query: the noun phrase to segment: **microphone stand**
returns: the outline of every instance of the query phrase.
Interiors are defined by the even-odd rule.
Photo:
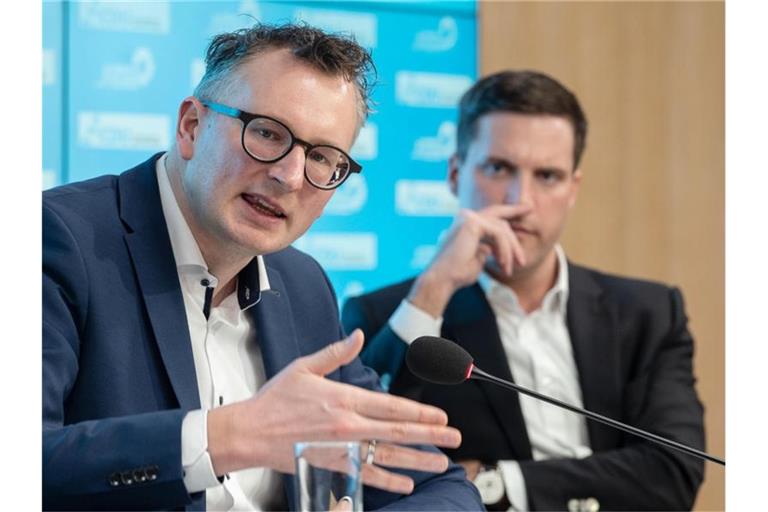
[[[535,392],[511,382],[509,382],[489,374],[472,365],[469,377],[478,380],[490,382],[563,408],[583,415],[591,419],[629,433],[700,458],[725,466],[725,460],[708,454],[704,452],[629,425],[625,424],[613,419]]]

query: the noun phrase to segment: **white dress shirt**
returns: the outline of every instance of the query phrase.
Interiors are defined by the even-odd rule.
[[[246,310],[257,303],[261,292],[270,288],[262,256],[238,275],[237,290],[228,296],[216,308],[209,305],[214,290],[219,284],[218,279],[208,271],[208,267],[174,196],[166,170],[165,155],[157,161],[156,168],[162,206],[170,238],[184,302],[194,361],[201,408],[186,415],[182,425],[182,464],[185,472],[184,481],[189,493],[206,490],[206,510],[267,510],[282,491],[279,474],[266,468],[254,468],[233,472],[224,479],[223,484],[216,478],[207,449],[207,411],[215,407],[252,397],[267,380],[260,349],[254,340],[255,326]],[[259,292],[253,294],[250,288],[257,279]]]
[[[495,315],[502,344],[515,382],[520,385],[577,406],[583,406],[578,374],[566,322],[566,309],[568,294],[568,268],[564,253],[558,244],[556,249],[558,264],[558,276],[554,285],[544,297],[541,307],[528,314],[521,307],[513,290],[482,272],[478,280]],[[585,419],[581,416],[528,396],[518,395],[530,443],[534,460],[553,458],[581,458],[591,455]],[[391,329],[406,342],[425,335],[439,336],[443,318],[436,319],[404,300],[389,321]],[[508,497],[516,511],[529,509],[523,475],[516,461],[499,461]]]

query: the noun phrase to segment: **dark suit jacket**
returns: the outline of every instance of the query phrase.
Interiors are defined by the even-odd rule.
[[[181,423],[186,412],[200,407],[195,370],[183,300],[154,172],[158,156],[119,176],[106,176],[44,192],[43,209],[43,504],[45,509],[205,509],[205,492],[189,495],[184,487],[181,460]],[[309,354],[342,337],[335,295],[323,271],[312,258],[291,248],[264,257],[272,292],[263,292],[257,305],[248,310],[253,316],[268,378],[298,357]],[[480,498],[466,481],[460,468],[453,467],[445,475],[414,474],[418,488],[413,495],[393,503],[399,496],[367,488],[365,494],[365,507],[476,509]],[[328,378],[373,389],[378,377],[358,360],[330,374]],[[288,500],[293,506],[292,478],[284,478]]]
[[[587,458],[534,461],[517,395],[487,382],[469,381],[453,388],[421,382],[402,364],[406,346],[386,323],[414,282],[410,280],[349,300],[342,311],[345,329],[362,328],[368,340],[361,359],[380,373],[393,375],[391,392],[445,408],[452,424],[463,432],[463,443],[458,449],[445,451],[455,460],[478,459],[488,464],[500,460],[519,460],[531,507],[538,510],[565,509],[568,499],[596,497],[604,510],[631,509],[690,509],[703,476],[703,463],[687,455],[652,444],[599,423],[587,420],[589,439],[594,454]],[[658,284],[610,276],[569,263],[569,296],[567,306],[567,323],[579,375],[584,408],[699,448],[704,446],[703,411],[695,391],[692,370],[693,347],[680,292]],[[500,339],[496,318],[478,284],[456,291],[445,311],[441,335],[462,345],[474,356],[477,366],[502,378],[513,379]]]

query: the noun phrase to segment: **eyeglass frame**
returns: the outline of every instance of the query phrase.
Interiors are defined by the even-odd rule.
[[[264,163],[273,163],[279,161],[290,153],[297,144],[303,148],[305,152],[304,177],[309,184],[321,190],[334,190],[344,183],[352,173],[358,173],[362,172],[362,166],[351,158],[349,154],[337,147],[329,144],[312,144],[295,136],[291,129],[281,121],[269,116],[247,112],[221,103],[199,99],[204,106],[220,114],[240,120],[243,124],[241,135],[241,145],[245,153],[257,162]],[[245,134],[248,124],[255,119],[268,119],[285,128],[291,139],[290,144],[282,155],[273,159],[261,159],[252,154],[245,145]],[[308,175],[306,157],[313,148],[328,147],[340,152],[349,162],[349,170],[345,177],[331,187],[321,186],[313,182]]]

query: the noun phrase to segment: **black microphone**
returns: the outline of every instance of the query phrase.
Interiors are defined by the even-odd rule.
[[[475,366],[472,357],[464,348],[453,342],[439,337],[425,336],[418,338],[411,343],[406,354],[406,364],[413,374],[426,381],[437,384],[454,385],[459,384],[471,378],[491,382],[579,414],[591,419],[673,449],[726,466],[724,460],[680,443],[620,422],[611,418],[572,405],[533,391],[521,386],[486,373]]]

